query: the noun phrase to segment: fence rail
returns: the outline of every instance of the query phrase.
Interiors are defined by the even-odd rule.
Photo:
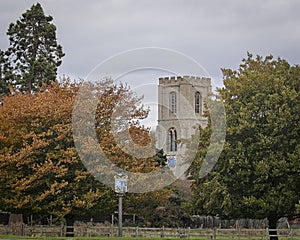
[[[123,227],[123,236],[142,237],[158,237],[162,238],[169,237],[187,238],[196,237],[200,237],[210,239],[226,238],[239,239],[259,239],[266,240],[270,239],[269,229],[242,229],[238,228],[234,229],[228,229],[216,228],[210,229],[200,228],[196,229],[188,228],[153,228],[131,227]],[[64,236],[68,233],[73,233],[75,237],[91,237],[100,236],[113,237],[118,235],[118,227],[92,226],[85,225],[73,226],[50,226],[40,225],[28,226],[23,224],[23,225],[16,226],[0,225],[0,235],[36,236],[40,237],[45,236],[56,236],[60,237]],[[300,239],[300,229],[275,229],[277,232],[277,236],[281,238],[294,239]]]

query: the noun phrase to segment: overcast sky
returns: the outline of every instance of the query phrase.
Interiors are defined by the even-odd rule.
[[[42,0],[41,3],[46,14],[53,16],[57,31],[58,42],[62,45],[66,55],[59,70],[59,75],[65,74],[77,78],[85,78],[97,64],[114,55],[133,48],[150,47],[156,47],[172,49],[180,52],[194,59],[203,66],[214,79],[217,86],[222,85],[220,68],[237,68],[247,51],[264,56],[270,54],[284,58],[292,64],[300,64],[300,0],[254,0],[250,1],[234,0],[213,0],[209,1],[195,0],[95,0]],[[0,48],[4,50],[8,47],[8,39],[6,33],[9,23],[14,22],[37,1],[25,0],[0,0]]]

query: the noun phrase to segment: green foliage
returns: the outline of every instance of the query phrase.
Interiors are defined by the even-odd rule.
[[[5,71],[6,78],[13,87],[18,89],[23,92],[30,92],[35,91],[44,84],[49,84],[56,80],[57,68],[61,65],[62,61],[61,60],[64,55],[62,48],[57,42],[56,37],[56,26],[52,23],[53,18],[45,15],[41,5],[37,3],[24,13],[23,13],[21,18],[14,23],[10,23],[7,33],[9,37],[9,47],[5,54],[5,61],[9,63],[9,68]],[[2,92],[8,88],[6,86]]]
[[[224,102],[227,118],[227,133],[225,146],[218,163],[210,174],[202,180],[196,174],[193,190],[194,194],[189,206],[190,211],[199,214],[219,215],[224,217],[237,218],[241,217],[252,218],[268,218],[272,227],[281,216],[289,216],[295,214],[295,207],[300,198],[299,190],[300,186],[300,146],[299,142],[300,126],[300,66],[291,66],[284,60],[279,58],[275,61],[271,55],[264,58],[258,55],[255,59],[250,53],[236,71],[229,69],[223,69],[224,81],[224,87],[218,91]],[[208,138],[205,134],[210,129],[204,129],[200,139],[205,144],[199,147],[199,154],[193,167],[196,171],[204,156]]]
[[[163,167],[167,165],[167,158],[165,154],[164,153],[163,149],[156,149],[156,156],[157,162],[155,166],[158,167]]]
[[[12,78],[13,80],[12,74],[12,70],[7,58],[6,53],[0,49],[0,100],[2,96],[7,95],[10,93],[10,88],[12,85]]]
[[[299,215],[300,215],[300,199],[297,205],[296,203],[296,214]]]

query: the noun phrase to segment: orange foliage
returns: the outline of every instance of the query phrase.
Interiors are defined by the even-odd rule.
[[[72,111],[76,94],[80,85],[67,81],[48,86],[46,90],[32,94],[15,94],[2,98],[3,105],[0,106],[0,165],[1,170],[0,181],[0,201],[3,205],[2,209],[14,212],[52,214],[59,217],[93,207],[102,201],[104,209],[113,208],[115,204],[111,190],[105,187],[94,179],[85,169],[79,158],[74,145],[72,133]],[[123,131],[129,131],[131,137],[137,145],[146,146],[150,144],[149,130],[141,126],[138,120],[147,117],[148,111],[141,107],[137,107],[140,101],[125,85],[116,86],[109,80],[96,83],[95,87],[99,93],[100,100],[95,117],[96,123],[95,128],[100,140],[100,144],[111,161],[129,171],[148,172],[155,168],[155,158],[142,159],[125,154],[115,140],[111,131],[111,118],[115,107],[121,108],[126,106],[126,111],[129,117],[129,125],[119,126]],[[167,199],[167,192],[159,193],[155,192],[152,197],[159,203]],[[153,146],[146,151],[153,151]],[[106,203],[110,202],[111,206]]]

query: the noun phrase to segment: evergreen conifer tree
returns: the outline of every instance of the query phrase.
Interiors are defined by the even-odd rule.
[[[4,75],[10,76],[9,81],[14,87],[22,92],[31,92],[35,91],[44,84],[49,84],[56,81],[57,69],[62,63],[61,59],[64,55],[61,45],[57,44],[56,33],[56,28],[52,21],[53,20],[52,16],[46,16],[41,5],[37,3],[24,13],[23,13],[21,18],[14,23],[10,23],[7,33],[9,37],[9,47],[3,56],[3,60],[8,62],[10,66],[6,69],[11,69],[11,74],[5,73]]]

